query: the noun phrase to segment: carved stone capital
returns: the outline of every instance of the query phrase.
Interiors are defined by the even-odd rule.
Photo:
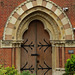
[[[14,42],[13,40],[12,46],[15,47],[21,47],[21,43],[23,43],[23,40],[15,40]]]
[[[11,48],[12,46],[12,40],[2,40],[2,46],[0,47],[5,48]]]
[[[24,41],[22,40],[2,40],[0,44],[2,45],[0,45],[2,49],[3,48],[11,48],[16,47],[20,47],[22,42]]]
[[[64,47],[65,45],[65,41],[63,40],[51,40],[51,42],[50,40],[51,44],[56,46],[57,47]]]
[[[75,47],[75,40],[66,40],[65,43],[65,47]]]
[[[75,44],[75,40],[66,40],[65,43],[68,44]]]

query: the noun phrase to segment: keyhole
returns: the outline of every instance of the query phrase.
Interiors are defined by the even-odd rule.
[[[37,63],[39,63],[39,60],[37,60]]]

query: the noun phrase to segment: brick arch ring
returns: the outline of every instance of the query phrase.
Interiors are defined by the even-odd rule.
[[[37,0],[26,0],[25,2],[20,5],[12,12],[7,21],[5,27],[3,35],[3,40],[14,40],[11,38],[13,38],[12,35],[13,35],[13,31],[15,27],[14,27],[17,21],[21,19],[20,18],[24,13],[25,12],[29,11],[28,10],[38,6],[43,7],[44,7],[49,10],[53,12],[56,16],[57,16],[58,20],[59,18],[63,26],[65,33],[65,40],[74,40],[74,36],[71,23],[70,22],[67,16],[61,8],[57,5],[51,1],[47,0],[39,0],[41,1]],[[9,38],[10,36],[10,39]]]

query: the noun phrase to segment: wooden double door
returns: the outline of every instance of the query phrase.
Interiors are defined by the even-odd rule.
[[[26,33],[23,34],[24,43],[22,43],[21,48],[21,71],[25,70],[26,72],[28,70],[32,73],[36,75],[52,75],[52,51],[51,47],[49,34],[48,34],[46,30],[44,30],[44,26],[42,22],[38,20],[36,20],[32,21],[29,25],[28,30],[24,32]]]

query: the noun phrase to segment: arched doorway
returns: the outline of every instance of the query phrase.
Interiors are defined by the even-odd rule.
[[[44,31],[44,26],[42,22],[38,20],[36,20],[32,21],[29,25],[28,30],[24,32],[23,36],[24,42],[21,46],[22,47],[21,50],[21,71],[25,70],[29,70],[30,72],[35,74],[38,75],[52,75],[52,53],[50,41],[50,39],[49,41],[50,37],[47,31],[45,29]]]
[[[32,0],[34,1],[28,0],[27,0],[20,5],[12,12],[7,21],[5,26],[3,36],[3,41],[2,39],[1,45],[2,47],[0,48],[14,48],[12,52],[12,64],[15,64],[15,66],[20,73],[20,68],[22,68],[23,68],[21,64],[21,67],[20,66],[20,65],[22,62],[20,64],[21,59],[22,61],[22,56],[20,61],[20,57],[22,53],[20,53],[20,51],[24,51],[20,49],[21,45],[21,44],[23,41],[23,40],[22,36],[24,32],[26,33],[27,31],[26,30],[31,27],[28,27],[28,25],[30,26],[32,25],[29,25],[30,22],[36,19],[41,20],[44,25],[43,29],[45,32],[44,28],[45,29],[48,31],[47,35],[49,32],[51,43],[52,47],[52,70],[52,75],[56,75],[57,71],[59,71],[59,73],[57,75],[62,72],[61,71],[60,69],[60,71],[56,68],[59,68],[59,58],[58,54],[59,49],[59,45],[64,47],[64,44],[66,47],[67,45],[65,41],[66,40],[74,40],[74,36],[71,23],[70,22],[68,18],[61,8],[57,5],[51,1],[45,0],[40,0],[42,2],[39,2],[39,0]],[[31,66],[31,63],[28,67],[28,63],[25,67],[23,67],[28,69],[30,67],[31,67],[35,70],[31,70],[38,73],[37,74],[41,72],[42,71],[42,72],[47,74],[47,73],[51,74],[49,73],[51,70],[47,68],[51,67],[50,65],[49,67],[47,67],[48,64],[47,63],[45,64],[42,63],[41,65],[42,66],[44,66],[42,67],[46,69],[40,70],[42,69],[38,70],[36,69],[39,67],[41,66],[38,66],[37,68],[36,66],[38,63],[37,64],[35,60],[35,64],[36,64],[34,69],[33,65],[34,66],[32,63],[33,66]],[[35,49],[33,48],[35,47],[37,52],[39,47],[36,47],[35,43],[33,43],[31,44],[35,46],[34,47],[31,48]],[[26,46],[30,44],[29,39],[25,44]],[[64,60],[64,55],[64,50],[62,50],[63,52],[62,56]],[[45,45],[46,45],[46,44],[43,40],[41,43]],[[33,57],[38,59],[39,56],[35,56]],[[41,50],[38,51],[41,53],[41,54],[38,55],[44,54],[43,53],[44,52],[40,52]],[[48,48],[46,47],[42,47],[41,49]],[[50,47],[46,50],[45,54],[47,52]],[[26,60],[23,64],[24,64],[23,66],[26,64]],[[31,34],[29,35],[29,36],[33,38]],[[30,51],[28,48],[27,46],[26,49]],[[40,33],[40,35],[43,35],[43,33]],[[43,58],[39,58],[40,61]],[[30,64],[32,60],[33,60],[32,58],[30,62]],[[64,61],[63,59],[63,64],[64,66]],[[24,42],[28,39],[24,39],[25,40]],[[48,56],[42,55],[46,57]],[[39,43],[38,41],[37,46]],[[50,59],[49,62],[51,63]],[[31,42],[33,41],[34,42],[32,39]],[[2,42],[4,42],[6,43],[2,43]],[[26,52],[25,50],[24,54]],[[39,30],[40,32],[40,27]],[[46,38],[45,40],[47,41]],[[62,48],[64,49],[65,49],[66,48]],[[29,32],[31,33],[31,31]],[[26,38],[26,36],[24,37]],[[8,42],[8,46],[7,44]],[[69,45],[68,47],[70,47]],[[16,52],[16,56],[15,54]],[[16,61],[15,59],[16,57]],[[43,37],[44,39],[44,36]],[[73,48],[73,45],[72,46]]]

